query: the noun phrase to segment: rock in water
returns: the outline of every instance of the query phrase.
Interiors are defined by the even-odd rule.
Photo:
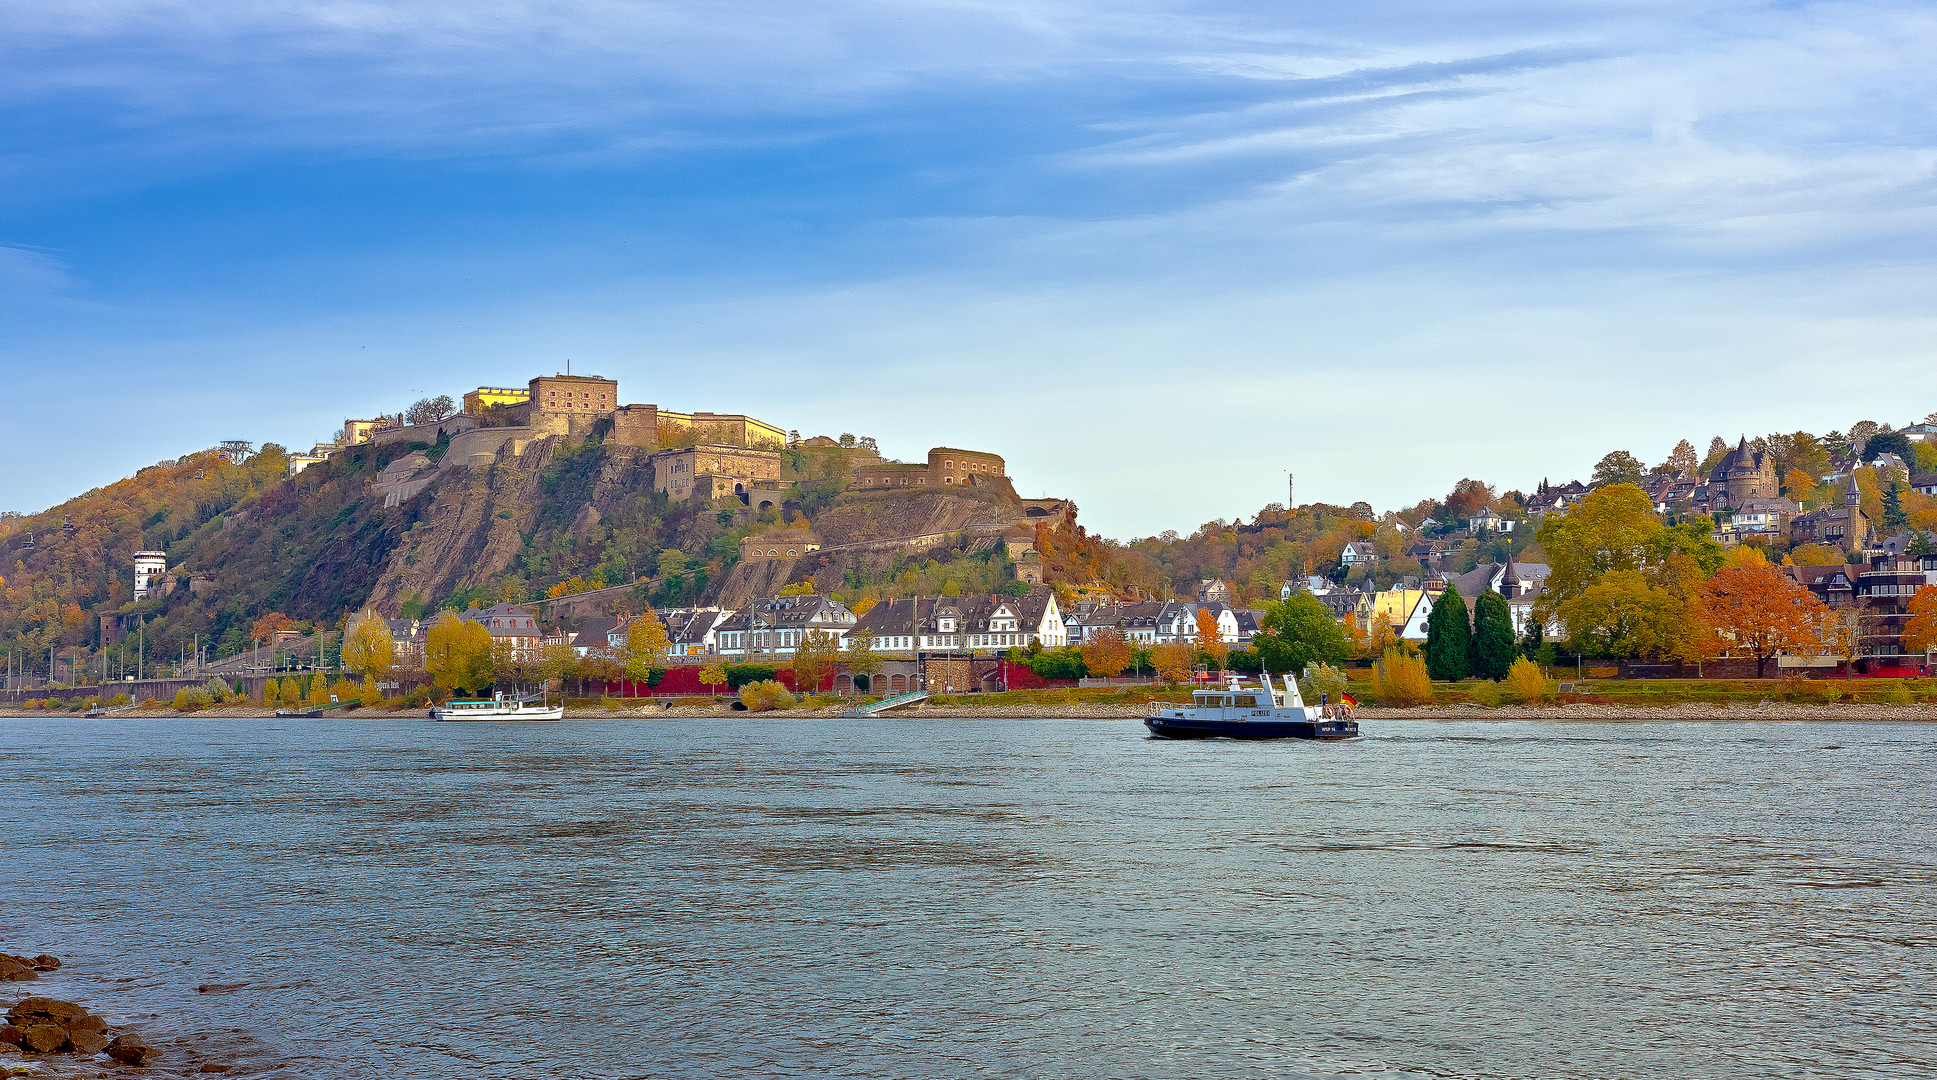
[[[8,1024],[0,1028],[0,1044],[19,1046],[24,1034],[20,1028],[12,1024]]]
[[[8,956],[0,956],[0,981],[27,981],[37,979],[38,975],[31,967],[23,964]]]
[[[103,1032],[107,1030],[107,1024],[103,1018],[95,1015],[86,1015],[64,1025],[72,1032]]]
[[[131,1034],[124,1034],[117,1037],[107,1045],[107,1054],[116,1062],[127,1065],[143,1065],[157,1056],[159,1052],[147,1044],[138,1036]]]
[[[52,1053],[60,1050],[68,1044],[69,1034],[65,1028],[54,1024],[42,1024],[34,1026],[23,1027],[21,1045],[24,1050],[36,1053]]]
[[[25,1019],[45,1018],[56,1024],[65,1025],[89,1015],[88,1009],[76,1003],[38,996],[24,998],[9,1011],[8,1019],[17,1023]]]
[[[32,958],[32,966],[41,971],[50,971],[59,970],[62,966],[62,961],[52,955],[42,954]]]
[[[97,1031],[78,1031],[70,1029],[68,1037],[70,1051],[75,1054],[88,1057],[99,1054],[108,1047],[110,1041],[106,1035]]]

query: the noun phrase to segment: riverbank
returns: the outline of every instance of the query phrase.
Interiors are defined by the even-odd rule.
[[[1650,706],[1596,703],[1485,706],[1468,704],[1407,708],[1361,707],[1356,714],[1361,720],[1530,720],[1600,722],[1695,721],[1867,721],[1916,722],[1937,721],[1937,704],[1892,705],[1868,703],[1793,703],[1774,701],[1686,703]],[[887,718],[926,719],[1064,719],[1139,720],[1150,710],[1147,704],[1114,704],[1080,701],[1054,704],[924,705],[893,711]],[[572,708],[565,713],[568,720],[662,720],[724,718],[751,720],[835,719],[852,706],[843,704],[817,709],[776,710],[754,713],[719,706],[648,704],[609,709],[604,707]],[[115,712],[106,720],[176,718],[191,715],[244,719],[265,718],[260,707],[217,707],[187,714],[168,708]],[[363,708],[327,711],[321,719],[357,721],[426,721],[425,710],[386,711]],[[0,719],[76,715],[0,708]]]

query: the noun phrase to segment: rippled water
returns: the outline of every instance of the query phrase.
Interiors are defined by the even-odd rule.
[[[1152,742],[1125,721],[607,721],[533,725],[440,725],[420,722],[0,720],[0,950],[62,954],[71,967],[32,988],[77,997],[169,1044],[176,1069],[219,1056],[242,1074],[326,1078],[845,1076],[1208,1077],[1928,1077],[1937,1069],[1937,843],[1929,830],[1934,729],[1916,726],[1364,722],[1369,737],[1346,745]]]

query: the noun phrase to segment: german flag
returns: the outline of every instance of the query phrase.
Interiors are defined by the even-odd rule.
[[[1354,697],[1348,693],[1341,693],[1341,703],[1348,706],[1355,708],[1358,703]]]

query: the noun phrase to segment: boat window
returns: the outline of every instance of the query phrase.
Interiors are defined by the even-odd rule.
[[[1237,707],[1254,707],[1258,704],[1255,695],[1240,695],[1235,698],[1235,703]]]

